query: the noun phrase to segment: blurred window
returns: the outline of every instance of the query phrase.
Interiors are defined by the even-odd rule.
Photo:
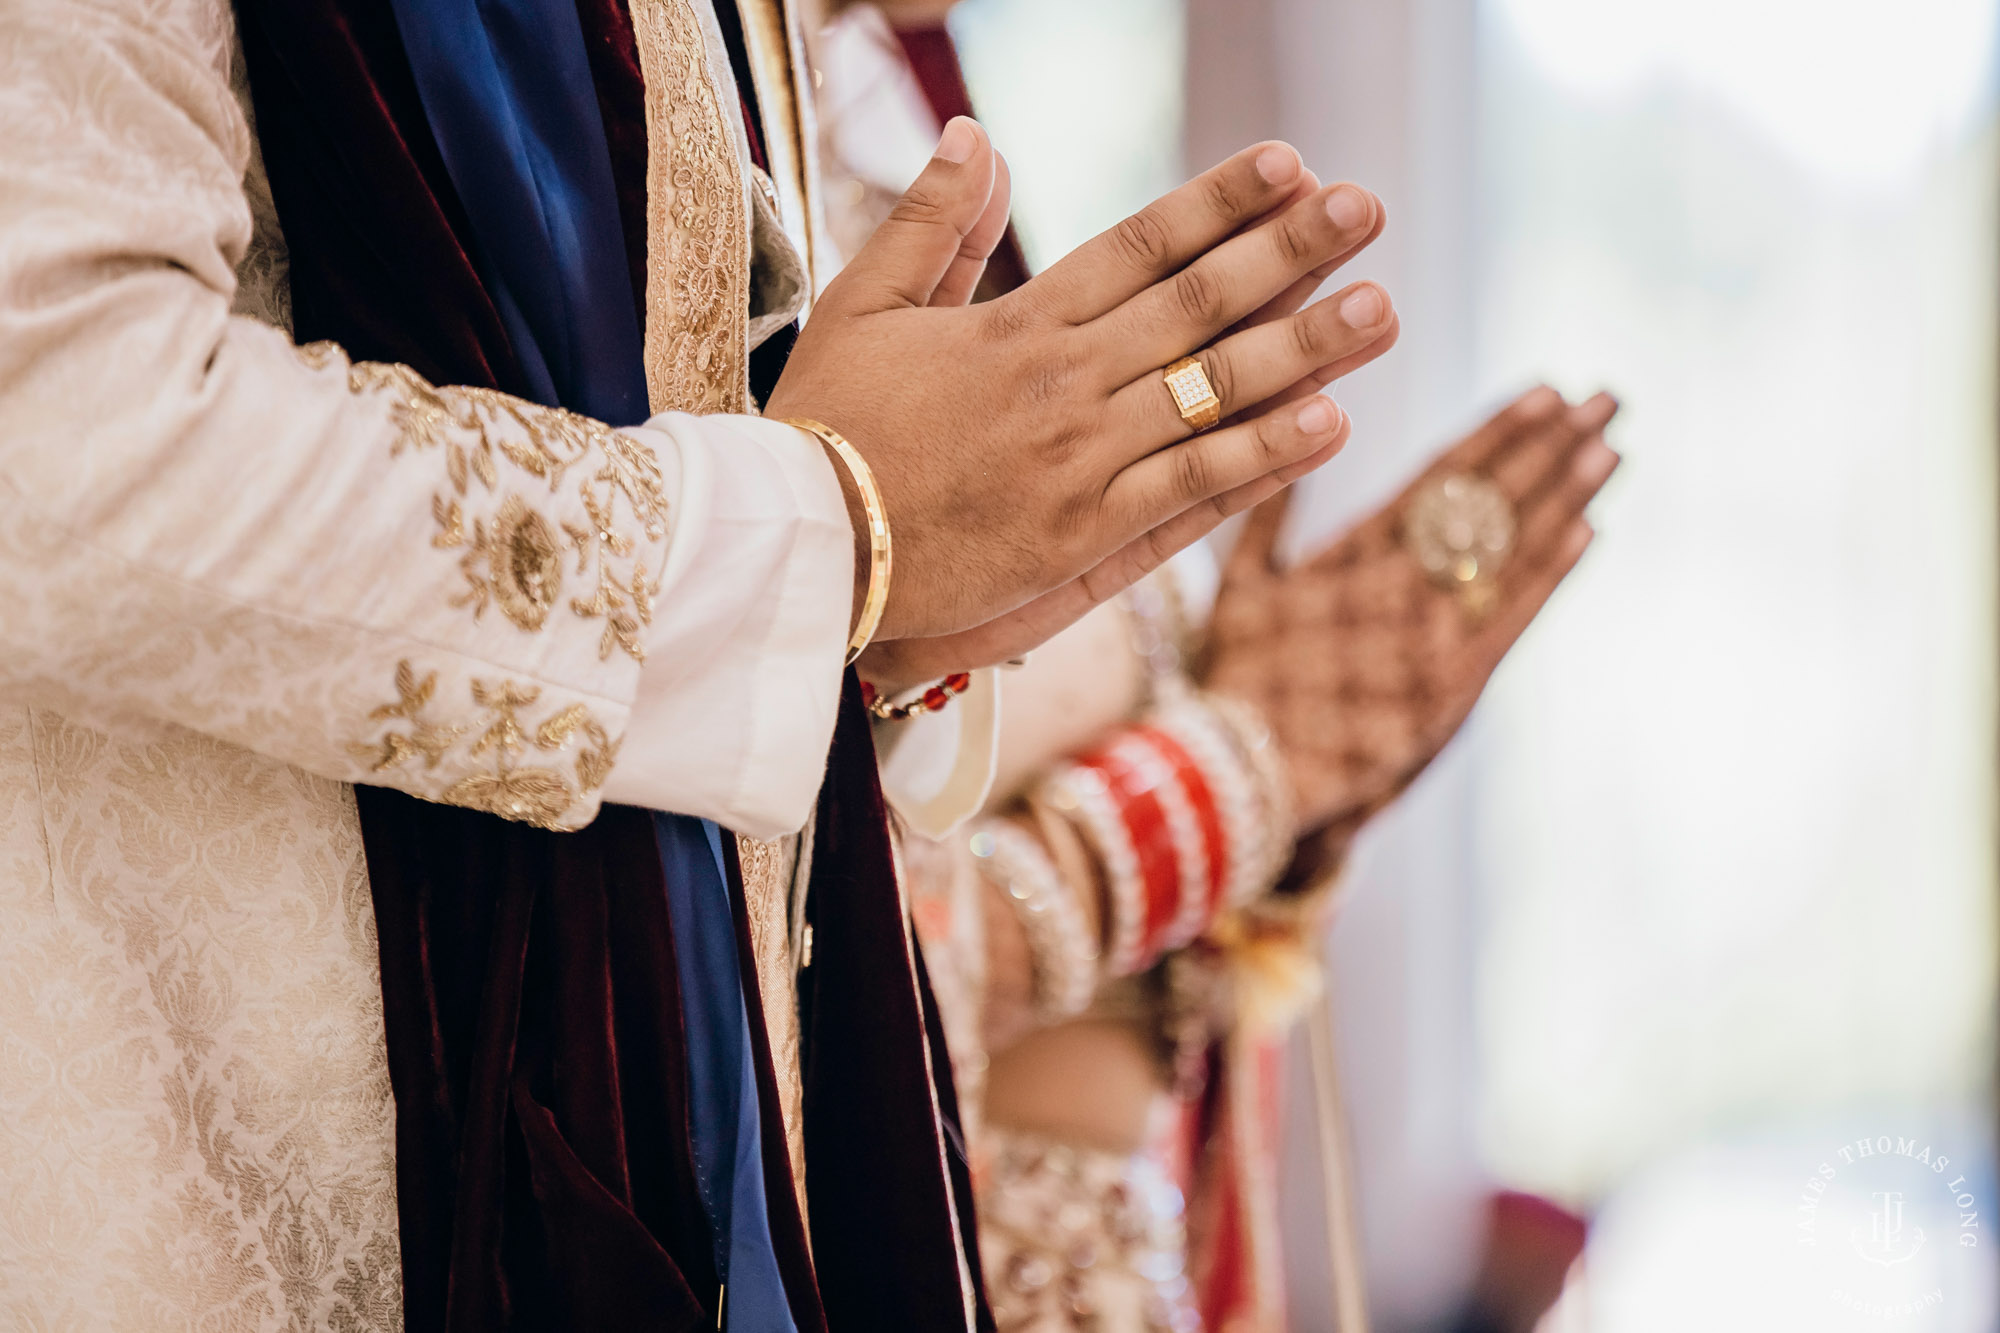
[[[1478,378],[1495,391],[1543,375],[1574,392],[1609,384],[1628,405],[1616,432],[1627,461],[1600,513],[1603,536],[1488,710],[1484,838],[1497,912],[1486,958],[1487,1129],[1495,1162],[1517,1181],[1586,1196],[1655,1149],[1710,1125],[1871,1102],[1926,1105],[1980,1099],[1989,1084],[1994,972],[1994,266],[1993,5],[1957,0],[1861,5],[1813,0],[1488,0],[1483,13]]]
[[[1768,1266],[1788,1245],[1799,1183],[1835,1144],[1892,1129],[1950,1137],[1961,1160],[1987,1162],[1994,992],[1995,394],[1994,5],[1987,0],[1830,3],[1826,0],[1484,0],[1480,13],[1478,381],[1492,390],[1545,376],[1572,392],[1612,385],[1627,404],[1615,437],[1627,460],[1598,514],[1604,536],[1493,693],[1482,734],[1481,848],[1490,912],[1481,961],[1482,1131],[1490,1162],[1509,1182],[1610,1206],[1592,1254],[1590,1329],[1765,1328],[1806,1315]],[[1990,1328],[1990,1275],[1911,1327]]]
[[[1015,221],[1032,268],[1041,269],[1181,181],[1185,21],[1182,0],[966,0],[953,10],[951,24],[975,107],[989,126],[1014,175]]]

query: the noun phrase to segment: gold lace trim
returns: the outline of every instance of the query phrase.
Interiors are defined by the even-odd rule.
[[[648,153],[647,281],[643,360],[653,411],[744,412],[747,402],[747,330],[750,272],[749,240],[741,168],[724,119],[723,101],[709,73],[703,30],[689,0],[634,0],[631,10],[645,88]]]
[[[582,703],[574,703],[534,724],[522,721],[521,710],[533,707],[541,697],[539,687],[505,679],[495,686],[474,678],[470,686],[471,700],[485,714],[477,735],[461,748],[460,741],[472,727],[434,722],[424,715],[436,692],[437,672],[419,678],[409,660],[399,662],[394,680],[398,698],[371,711],[369,720],[380,723],[406,722],[407,730],[385,729],[375,740],[350,745],[350,751],[376,774],[420,759],[425,770],[435,770],[448,757],[470,761],[491,757],[492,770],[462,777],[431,798],[547,828],[564,828],[561,818],[581,795],[601,788],[616,759],[618,744]],[[518,763],[526,751],[561,753],[579,736],[583,741],[573,760],[574,782],[559,769]]]
[[[390,393],[398,431],[392,454],[409,449],[441,451],[449,488],[433,495],[434,548],[464,550],[460,566],[465,585],[452,604],[471,607],[477,620],[491,603],[523,630],[540,631],[559,600],[565,580],[565,552],[575,553],[575,573],[586,585],[569,603],[576,616],[604,621],[599,654],[608,659],[615,649],[644,661],[643,629],[650,624],[659,578],[648,569],[637,533],[652,543],[665,538],[668,510],[660,468],[652,449],[592,419],[483,388],[433,386],[404,364],[361,362],[347,366],[350,391]],[[553,496],[573,468],[581,473],[576,487],[587,522],[553,522],[503,483],[529,480]],[[340,353],[331,342],[300,346],[299,357],[315,369],[337,364]]]
[[[803,1090],[800,1058],[801,1034],[796,1002],[796,975],[793,971],[790,928],[792,881],[796,866],[797,838],[766,841],[736,836],[753,957],[771,1052],[782,1121],[786,1127],[793,1182],[803,1218],[807,1215],[803,1137],[789,1131],[803,1122]]]

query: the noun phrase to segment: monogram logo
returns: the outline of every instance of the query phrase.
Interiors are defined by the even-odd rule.
[[[1955,1288],[1982,1282],[1986,1269],[1981,1238],[1986,1224],[1975,1190],[1985,1168],[1961,1162],[1923,1137],[1880,1135],[1849,1140],[1825,1155],[1808,1177],[1796,1201],[1794,1239],[1804,1276],[1841,1313],[1833,1316],[1841,1330],[1909,1320],[1929,1329]]]
[[[1903,1264],[1916,1257],[1925,1242],[1925,1233],[1921,1227],[1906,1228],[1904,1222],[1904,1194],[1899,1190],[1875,1191],[1871,1196],[1874,1206],[1870,1214],[1870,1225],[1865,1240],[1859,1227],[1850,1231],[1850,1240],[1857,1255],[1867,1262],[1885,1267]]]

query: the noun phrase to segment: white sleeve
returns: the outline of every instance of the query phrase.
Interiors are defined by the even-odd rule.
[[[829,740],[852,582],[847,516],[831,466],[804,434],[747,418],[668,418],[629,432],[485,390],[432,387],[403,366],[353,364],[330,345],[296,348],[274,328],[228,313],[250,226],[241,186],[249,139],[240,111],[196,34],[134,23],[98,6],[33,0],[0,7],[0,697],[112,725],[171,723],[340,779],[376,783],[557,828],[587,823],[611,781],[620,798],[774,831],[804,821]]]
[[[664,414],[650,422],[677,442],[684,500],[655,611],[654,632],[662,646],[648,655],[622,761],[606,787],[609,800],[708,816],[747,836],[766,840],[802,826],[821,786],[840,690],[853,601],[854,536],[838,477],[817,438],[793,427],[749,417]]]

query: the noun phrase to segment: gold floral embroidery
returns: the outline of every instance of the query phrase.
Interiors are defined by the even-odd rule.
[[[491,758],[492,770],[461,777],[432,798],[548,828],[566,827],[560,820],[581,795],[601,788],[617,758],[618,744],[582,703],[573,703],[537,723],[526,723],[520,714],[540,701],[540,687],[509,680],[495,685],[474,678],[470,687],[472,702],[486,714],[483,728],[463,748],[458,744],[470,728],[430,722],[424,714],[436,695],[437,672],[419,677],[408,660],[398,663],[395,682],[398,699],[371,711],[370,721],[407,723],[407,731],[387,730],[374,741],[350,745],[350,751],[377,774],[420,757],[426,770],[436,769],[447,757],[469,761]],[[520,758],[530,750],[557,754],[582,737],[573,764],[574,781],[556,768],[521,765]]]
[[[370,772],[378,773],[400,766],[408,759],[421,755],[426,769],[434,769],[464,731],[464,727],[450,727],[425,721],[420,714],[435,695],[436,673],[431,673],[418,682],[408,659],[398,663],[395,682],[399,700],[378,707],[370,712],[371,722],[402,718],[411,724],[411,730],[403,733],[389,732],[372,745],[358,744],[350,747],[351,752],[370,765]]]
[[[294,351],[298,359],[311,370],[322,370],[337,363],[341,354],[339,346],[334,342],[322,340],[310,343],[295,345]]]
[[[668,508],[661,470],[651,449],[595,420],[480,388],[433,386],[403,364],[361,362],[347,367],[352,392],[390,392],[398,434],[391,454],[410,449],[441,452],[449,489],[433,496],[434,548],[464,550],[459,565],[465,585],[452,604],[471,607],[476,620],[493,603],[522,630],[540,631],[562,595],[565,550],[576,553],[575,574],[590,581],[588,595],[573,597],[569,605],[577,616],[604,621],[599,654],[608,659],[616,649],[644,661],[643,630],[651,622],[659,572],[649,570],[637,533],[650,543],[665,537]],[[585,521],[553,522],[503,483],[503,478],[529,478],[556,495],[573,468],[579,472],[577,491]],[[326,342],[299,347],[300,359],[316,369],[338,364],[339,350]]]
[[[580,488],[584,508],[592,523],[589,528],[567,524],[563,527],[578,555],[578,573],[587,572],[594,551],[598,587],[590,598],[572,600],[572,609],[581,616],[606,620],[599,654],[608,659],[615,645],[640,662],[645,654],[639,638],[641,627],[651,623],[654,597],[660,586],[656,578],[648,578],[642,558],[633,557],[629,575],[620,579],[609,557],[632,558],[636,548],[630,536],[619,529],[615,521],[616,501],[622,495],[628,507],[648,523],[646,534],[655,538],[664,535],[665,502],[658,465],[652,451],[623,435],[612,434],[599,444],[604,465]]]
[[[727,131],[722,105],[709,71],[704,36],[690,0],[638,0],[631,7],[645,88],[648,147],[647,281],[643,361],[654,411],[742,412],[748,401],[746,370],[750,256],[741,166]]]
[[[531,629],[539,629],[562,581],[562,554],[556,537],[545,520],[517,496],[509,496],[487,530],[476,529],[471,554],[485,556],[489,568],[491,584],[505,614],[516,623]],[[628,540],[620,554],[630,553]],[[644,586],[643,570],[638,581]]]

